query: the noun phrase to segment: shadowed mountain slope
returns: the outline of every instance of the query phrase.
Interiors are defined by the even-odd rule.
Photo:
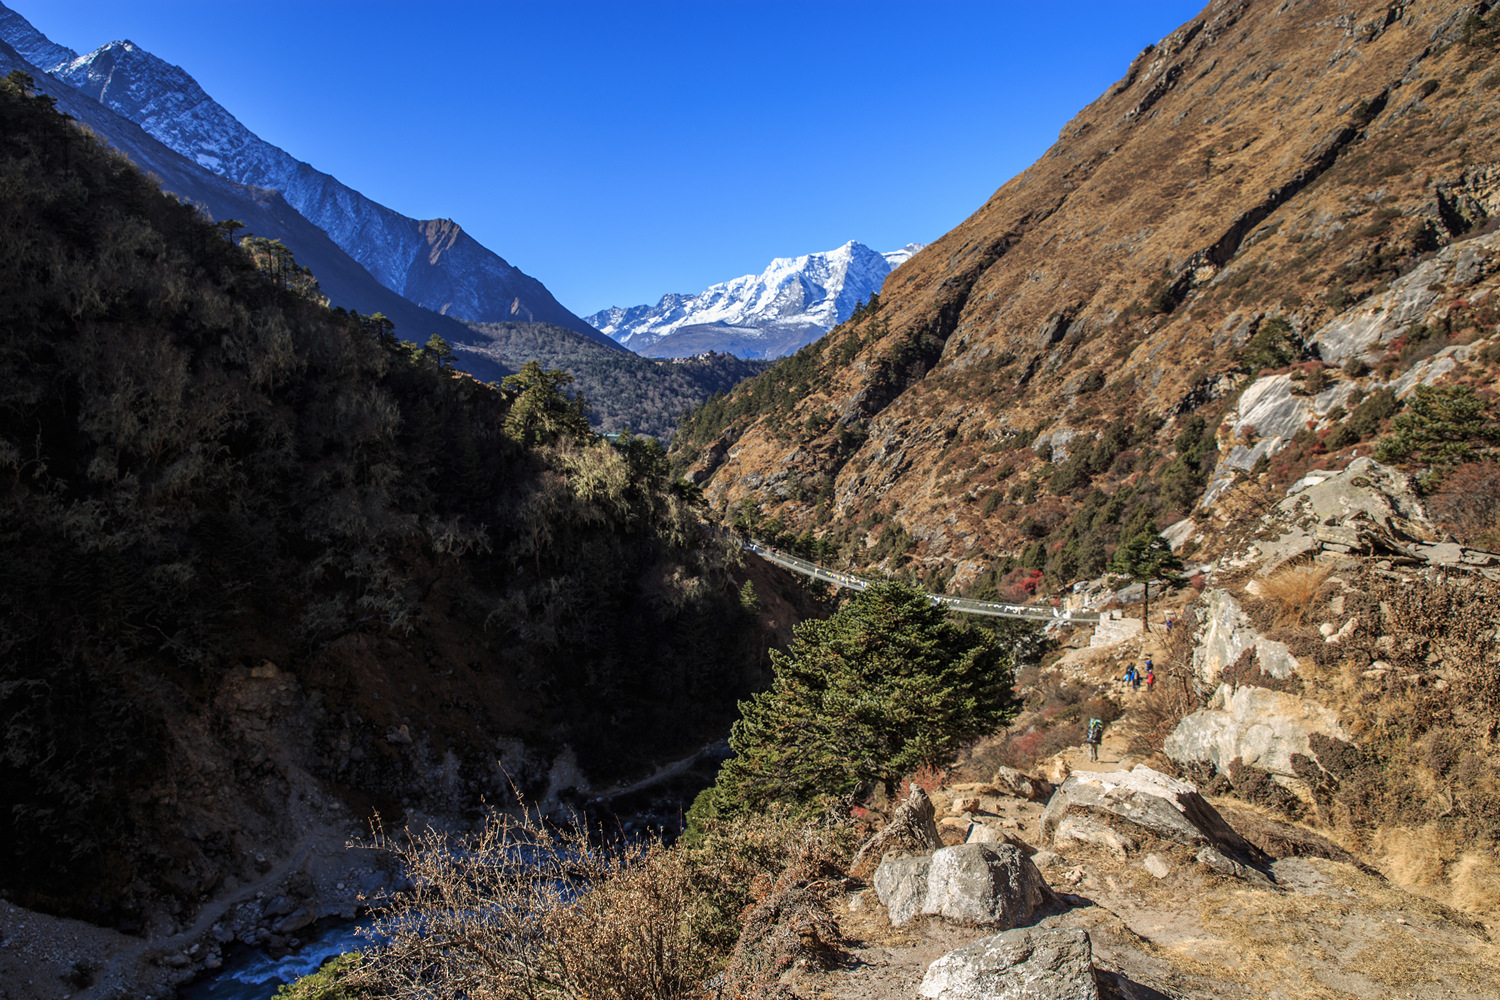
[[[422,344],[435,333],[450,341],[467,333],[467,328],[455,320],[420,307],[380,284],[360,265],[274,191],[237,183],[205,170],[157,141],[131,122],[41,72],[6,42],[0,42],[0,76],[17,69],[32,75],[38,90],[54,98],[57,106],[131,159],[141,170],[159,178],[163,189],[205,210],[212,219],[241,219],[250,233],[283,241],[314,274],[332,303],[367,314],[383,313],[395,323],[400,337]]]

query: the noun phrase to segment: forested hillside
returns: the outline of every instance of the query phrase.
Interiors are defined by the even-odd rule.
[[[570,389],[586,398],[591,423],[602,433],[630,432],[666,441],[674,434],[679,416],[765,368],[770,362],[741,359],[728,354],[709,352],[695,357],[662,361],[606,347],[570,330],[539,323],[468,323],[472,334],[453,343],[460,364],[478,377],[492,381],[532,360],[570,373],[577,383]]]
[[[726,551],[698,528],[694,491],[673,483],[661,450],[639,438],[612,445],[567,422],[547,422],[549,385],[496,389],[454,372],[439,342],[414,350],[389,323],[323,306],[314,280],[284,254],[246,251],[63,117],[14,73],[0,88],[0,461],[5,473],[0,556],[0,851],[7,859],[0,885],[18,903],[109,921],[142,921],[148,909],[190,912],[198,900],[286,848],[306,825],[308,804],[329,797],[397,813],[402,804],[458,809],[546,778],[547,762],[566,743],[586,774],[620,774],[720,733],[759,676],[756,621],[729,582]]]

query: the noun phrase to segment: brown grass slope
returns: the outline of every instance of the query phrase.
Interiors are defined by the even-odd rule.
[[[888,277],[878,310],[844,324],[808,350],[778,409],[753,397],[773,393],[764,378],[736,389],[719,421],[701,421],[678,445],[716,507],[753,503],[794,530],[842,531],[843,556],[856,564],[877,562],[875,525],[897,523],[909,531],[918,566],[959,568],[959,585],[984,562],[1021,551],[1021,484],[1051,470],[1027,445],[1038,431],[1077,431],[1083,443],[1111,421],[1134,425],[1142,412],[1165,420],[1130,443],[1138,453],[1113,470],[1117,481],[1160,473],[1187,414],[1204,415],[1211,431],[1228,397],[1244,381],[1241,348],[1257,320],[1278,315],[1304,336],[1446,243],[1475,233],[1500,209],[1495,150],[1500,94],[1493,39],[1472,29],[1484,5],[1443,0],[1395,4],[1345,0],[1215,0],[1196,18],[1138,56],[1120,81],[1066,124],[1057,143],[1034,165],[1005,184],[978,212]],[[1155,502],[1158,524],[1184,506],[1180,495]]]

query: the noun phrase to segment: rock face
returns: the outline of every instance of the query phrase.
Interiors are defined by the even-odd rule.
[[[1076,928],[1019,928],[984,938],[945,955],[930,965],[917,994],[931,1000],[1095,1000],[1099,996],[1092,965],[1091,941],[1086,931]]]
[[[938,850],[929,857],[904,859],[882,863],[875,873],[874,884],[880,900],[887,907],[893,926],[901,926],[919,915],[937,916],[967,924],[1008,928],[1024,922],[1051,899],[1051,892],[1037,868],[1021,850],[1009,844],[968,843]]]
[[[1404,473],[1364,457],[1355,459],[1339,472],[1311,474],[1292,486],[1271,513],[1272,523],[1288,532],[1310,536],[1322,548],[1331,548],[1335,551],[1401,551],[1412,541],[1429,541],[1435,537],[1434,530]],[[1262,571],[1274,568],[1268,559]]]
[[[1345,742],[1350,739],[1333,711],[1317,703],[1288,694],[1253,686],[1233,688],[1226,684],[1218,689],[1208,707],[1185,716],[1164,743],[1164,753],[1178,763],[1209,763],[1218,771],[1226,771],[1237,757],[1244,764],[1261,770],[1308,802],[1312,801],[1312,791],[1294,771],[1293,755],[1315,756],[1309,742],[1314,733]]]
[[[1059,830],[1069,831],[1075,826],[1063,827],[1063,822],[1076,817],[1119,830],[1123,840],[1135,832],[1196,848],[1209,845],[1227,854],[1254,854],[1254,848],[1240,837],[1192,785],[1138,764],[1132,771],[1072,773],[1047,805],[1041,824],[1043,841],[1050,842]]]
[[[1236,663],[1245,652],[1253,650],[1257,662],[1265,673],[1279,679],[1289,678],[1296,671],[1297,661],[1285,644],[1262,637],[1252,627],[1248,617],[1233,596],[1223,589],[1210,589],[1205,592],[1196,612],[1202,631],[1200,641],[1193,653],[1194,672],[1200,683],[1209,688],[1216,687],[1223,671]]]
[[[1368,356],[1415,324],[1429,321],[1453,295],[1473,286],[1495,269],[1494,256],[1500,245],[1500,234],[1491,234],[1466,242],[1448,246],[1391,285],[1389,290],[1371,297],[1322,326],[1311,338],[1323,359],[1337,363]]]

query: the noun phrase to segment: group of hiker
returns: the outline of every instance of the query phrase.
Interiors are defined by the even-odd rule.
[[[1146,655],[1144,665],[1144,672],[1133,663],[1128,666],[1123,678],[1124,682],[1129,685],[1135,690],[1139,690],[1143,680],[1149,693],[1152,689],[1155,682],[1154,669],[1151,656]]]
[[[1153,688],[1155,683],[1154,667],[1151,656],[1147,655],[1144,659],[1143,669],[1138,667],[1133,663],[1128,666],[1123,678],[1124,682],[1138,691],[1143,681],[1149,693]],[[1090,761],[1098,761],[1098,748],[1102,742],[1104,723],[1101,719],[1092,718],[1086,727],[1085,744]]]

